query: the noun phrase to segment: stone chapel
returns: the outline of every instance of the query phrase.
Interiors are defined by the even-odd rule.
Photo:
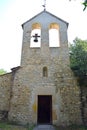
[[[31,123],[36,124],[48,124],[65,125],[78,124],[82,124],[81,111],[80,91],[75,78],[70,68],[68,41],[67,35],[68,23],[45,10],[44,10],[29,20],[22,24],[23,32],[23,40],[22,47],[21,62],[20,66],[17,67],[12,69],[12,72],[4,75],[0,76],[0,119],[2,119],[2,115],[6,116],[9,121],[11,121],[23,124]]]

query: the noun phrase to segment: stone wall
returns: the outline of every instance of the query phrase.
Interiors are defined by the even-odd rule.
[[[3,120],[8,117],[8,113],[9,109],[10,105],[9,107],[10,103],[9,105],[10,101],[10,96],[12,81],[12,73],[8,73],[8,74],[1,75],[0,78],[0,120]]]
[[[77,81],[74,76],[72,71],[70,69],[68,65],[66,68],[66,69],[61,68],[63,69],[59,72],[58,70],[56,73],[56,79],[55,83],[57,87],[57,92],[60,93],[60,94],[62,101],[60,113],[61,113],[61,118],[62,124],[68,124],[66,125],[70,124],[68,125],[73,124],[82,124],[81,113],[81,104],[80,95],[80,91]],[[64,121],[65,119],[66,121],[66,122]]]
[[[82,86],[81,91],[82,89],[82,111],[83,117],[82,117],[85,125],[87,125],[87,86]],[[86,81],[87,83],[87,78],[85,79]]]
[[[83,123],[81,121],[81,114],[80,107],[81,109],[80,94],[80,90],[78,86],[77,85],[76,79],[75,79],[71,70],[67,70],[66,69],[67,73],[61,70],[60,72],[60,70],[54,74],[54,82],[48,83],[48,79],[44,78],[43,83],[40,83],[36,84],[36,86],[32,88],[34,79],[32,79],[32,78],[28,81],[26,77],[27,75],[29,78],[29,74],[27,72],[26,74],[27,70],[28,69],[30,70],[32,67],[31,68],[21,68],[14,72],[14,81],[12,78],[12,73],[7,74],[0,76],[0,120],[6,120],[4,119],[8,118],[8,111],[9,113],[9,120],[12,121],[16,121],[22,123],[27,123],[29,122],[36,123],[37,117],[37,95],[52,95],[53,106],[52,115],[54,124],[61,125],[79,124]],[[86,118],[87,113],[87,109],[86,98],[87,94],[85,88],[83,90],[83,98],[85,102],[84,111],[84,117],[86,123],[87,117]],[[12,83],[12,79],[14,84],[12,88],[11,87]],[[11,101],[10,100],[10,95],[13,97]],[[37,77],[37,83],[39,79]],[[15,84],[14,82],[15,79]]]
[[[61,65],[60,69],[59,67],[60,66],[55,63],[58,61],[53,62],[53,64],[51,63],[51,59],[46,65],[47,65],[49,71],[48,72],[48,77],[43,77],[42,71],[44,66],[42,62],[42,64],[37,64],[27,65],[26,67],[22,67],[18,70],[17,70],[15,74],[13,88],[12,87],[12,92],[11,107],[9,113],[9,120],[12,121],[16,121],[23,124],[24,123],[37,123],[37,117],[38,99],[38,95],[52,95],[52,102],[53,100],[52,107],[52,120],[53,124],[60,125],[80,124],[82,124],[81,115],[81,111],[80,90],[74,77],[72,71],[68,68],[70,67],[66,67],[66,69],[63,69]]]
[[[38,122],[37,117],[38,119],[38,110],[37,112],[38,106],[38,95],[51,95],[52,97],[52,123],[58,125],[62,125],[77,124],[81,124],[82,122],[81,117],[81,113],[80,106],[81,108],[80,95],[80,91],[75,79],[70,69],[69,62],[69,55],[67,35],[67,23],[54,16],[49,14],[44,11],[37,16],[30,20],[26,22],[23,26],[23,42],[22,51],[21,64],[21,68],[17,70],[15,74],[13,83],[12,92],[11,105],[9,113],[9,120],[18,121],[16,122],[25,123],[33,123],[37,124]],[[55,47],[53,48],[49,47],[49,25],[52,23],[57,23],[59,27],[60,39],[60,47]],[[39,23],[41,26],[41,47],[37,48],[31,48],[30,45],[31,37],[31,33],[32,25],[35,23]],[[48,72],[48,76],[46,77],[43,76],[43,67],[47,67]]]
[[[15,85],[18,88],[14,88],[16,87],[11,88],[12,82],[12,73],[7,74],[0,76],[0,120],[6,120],[4,119],[8,118],[8,111],[9,113],[9,117],[10,121],[16,121],[26,123],[29,121],[29,123],[33,121],[31,120],[35,121],[32,123],[37,123],[35,122],[37,119],[37,95],[39,94],[52,95],[53,97],[52,102],[53,100],[53,121],[58,125],[62,125],[79,124],[83,123],[81,121],[81,109],[80,90],[78,85],[77,87],[77,82],[71,70],[67,70],[66,69],[67,73],[61,70],[61,72],[60,72],[56,70],[55,77],[54,86],[53,83],[50,84],[46,82],[46,78],[44,79],[43,84],[41,87],[39,83],[36,87],[32,87],[34,88],[28,86],[29,82],[27,81],[25,74],[25,72],[28,70],[26,69],[21,68],[15,73],[14,74],[14,79],[16,80]],[[83,107],[84,121],[86,125],[87,119],[87,88],[85,87],[83,87],[82,91]],[[10,93],[11,91],[11,95],[15,97],[15,100],[12,99],[10,102]],[[23,87],[22,83],[23,82],[25,82],[24,85]],[[24,79],[26,79],[25,81],[22,80]],[[32,81],[33,83],[33,80],[29,81],[31,82]],[[11,114],[14,113],[14,115]],[[20,77],[19,75],[20,72]],[[16,77],[15,75],[16,73]],[[10,113],[9,111],[10,109]]]
[[[12,73],[4,75],[0,77],[0,105],[1,103],[0,109],[2,113],[1,113],[3,116],[3,113],[8,112],[8,118],[10,121],[14,121],[22,124],[33,123],[37,124],[38,122],[38,95],[51,95],[52,99],[52,123],[58,125],[82,124],[81,113],[80,89],[77,85],[76,79],[74,77],[69,65],[69,54],[67,36],[67,23],[60,19],[44,11],[44,12],[40,14],[24,24],[23,27],[24,30],[23,35],[23,43],[22,52],[21,63],[21,67],[14,68],[12,69]],[[50,23],[55,23],[55,22],[59,25],[60,29],[59,31],[60,35],[60,47],[52,48],[49,47],[49,34],[48,32]],[[39,48],[30,48],[31,30],[32,24],[39,22],[41,25],[42,32],[41,33],[41,47]],[[43,76],[43,68],[46,67],[48,72],[48,76]]]

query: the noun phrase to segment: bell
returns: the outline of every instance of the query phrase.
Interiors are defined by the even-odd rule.
[[[38,36],[37,32],[33,37],[34,37],[34,42],[38,42],[38,38],[41,36]]]
[[[38,42],[38,38],[37,40],[35,37],[34,42]]]

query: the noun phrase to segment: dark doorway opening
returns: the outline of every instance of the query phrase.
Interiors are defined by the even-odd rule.
[[[50,95],[46,96],[48,95],[39,95],[38,98],[38,123],[43,124],[51,124],[52,122],[52,96]]]

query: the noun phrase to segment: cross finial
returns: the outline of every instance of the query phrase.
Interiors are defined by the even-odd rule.
[[[46,0],[44,0],[44,4],[42,6],[44,7],[44,11],[46,11]]]

